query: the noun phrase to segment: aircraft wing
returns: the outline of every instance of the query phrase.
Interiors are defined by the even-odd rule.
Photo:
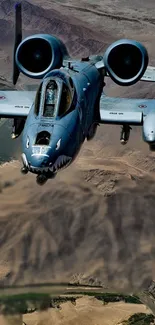
[[[100,103],[100,123],[109,124],[117,124],[142,125],[143,123],[143,118],[149,113],[155,110],[155,100],[153,99],[135,99],[121,98],[109,97],[104,94],[101,96]]]
[[[20,91],[16,90],[10,91],[0,90],[0,118],[6,118],[23,117],[27,117],[27,116],[34,101],[35,97],[36,91]]]
[[[155,67],[152,66],[148,66],[144,74],[140,80],[145,81],[155,82]]]

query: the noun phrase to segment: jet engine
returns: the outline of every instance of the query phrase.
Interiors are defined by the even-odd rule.
[[[55,37],[47,34],[38,34],[25,38],[18,46],[15,55],[16,64],[18,68],[22,73],[31,78],[41,79],[49,72],[54,69],[61,67],[64,56],[68,56],[67,50],[65,46],[62,41]]]
[[[139,80],[140,80],[144,73],[148,65],[148,54],[146,49],[141,43],[132,40],[122,39],[111,44],[107,49],[103,57],[104,63],[106,70],[113,81],[119,85],[124,86],[128,86],[134,84]]]

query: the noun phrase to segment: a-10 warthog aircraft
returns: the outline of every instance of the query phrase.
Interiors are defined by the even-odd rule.
[[[29,172],[36,174],[38,184],[43,184],[49,179],[53,178],[59,170],[66,167],[71,164],[77,155],[85,139],[90,140],[94,137],[99,124],[118,124],[122,126],[120,140],[123,145],[128,142],[131,125],[140,125],[143,129],[143,138],[149,145],[151,150],[155,150],[155,100],[151,99],[128,99],[107,97],[103,92],[105,77],[109,77],[118,84],[124,86],[129,86],[135,84],[138,80],[154,81],[155,73],[153,67],[148,67],[148,54],[146,48],[140,43],[136,41],[123,39],[113,43],[107,49],[103,55],[95,55],[77,60],[70,57],[66,48],[62,41],[51,35],[43,34],[39,34],[28,37],[22,41],[22,26],[21,3],[15,5],[15,40],[14,51],[13,84],[16,84],[20,72],[31,78],[42,79],[37,91],[0,91],[0,118],[13,118],[14,124],[12,138],[18,137],[23,130],[22,139],[22,158],[23,166],[21,170],[25,174]]]

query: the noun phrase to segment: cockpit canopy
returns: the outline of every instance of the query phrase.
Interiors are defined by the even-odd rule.
[[[74,82],[70,82],[66,83],[59,77],[51,76],[52,77],[45,78],[41,84],[36,95],[35,106],[35,111],[36,115],[40,115],[47,118],[54,118],[63,116],[64,114],[70,110],[72,104],[75,91],[75,89],[73,83]]]

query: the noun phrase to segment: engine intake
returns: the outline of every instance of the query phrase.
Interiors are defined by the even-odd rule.
[[[113,81],[122,86],[128,86],[136,83],[143,75],[147,67],[148,63],[148,54],[146,48],[140,43],[132,40],[128,40],[124,39],[125,40],[120,40],[115,42],[108,47],[104,55],[104,64],[106,69],[110,76]]]
[[[68,55],[67,50],[64,44],[57,38],[53,36],[46,34],[37,34],[39,35],[34,35],[23,40],[18,47],[16,53],[15,57],[16,63],[20,71],[27,76],[31,78],[41,79],[49,72],[54,69],[61,67],[64,56]]]

